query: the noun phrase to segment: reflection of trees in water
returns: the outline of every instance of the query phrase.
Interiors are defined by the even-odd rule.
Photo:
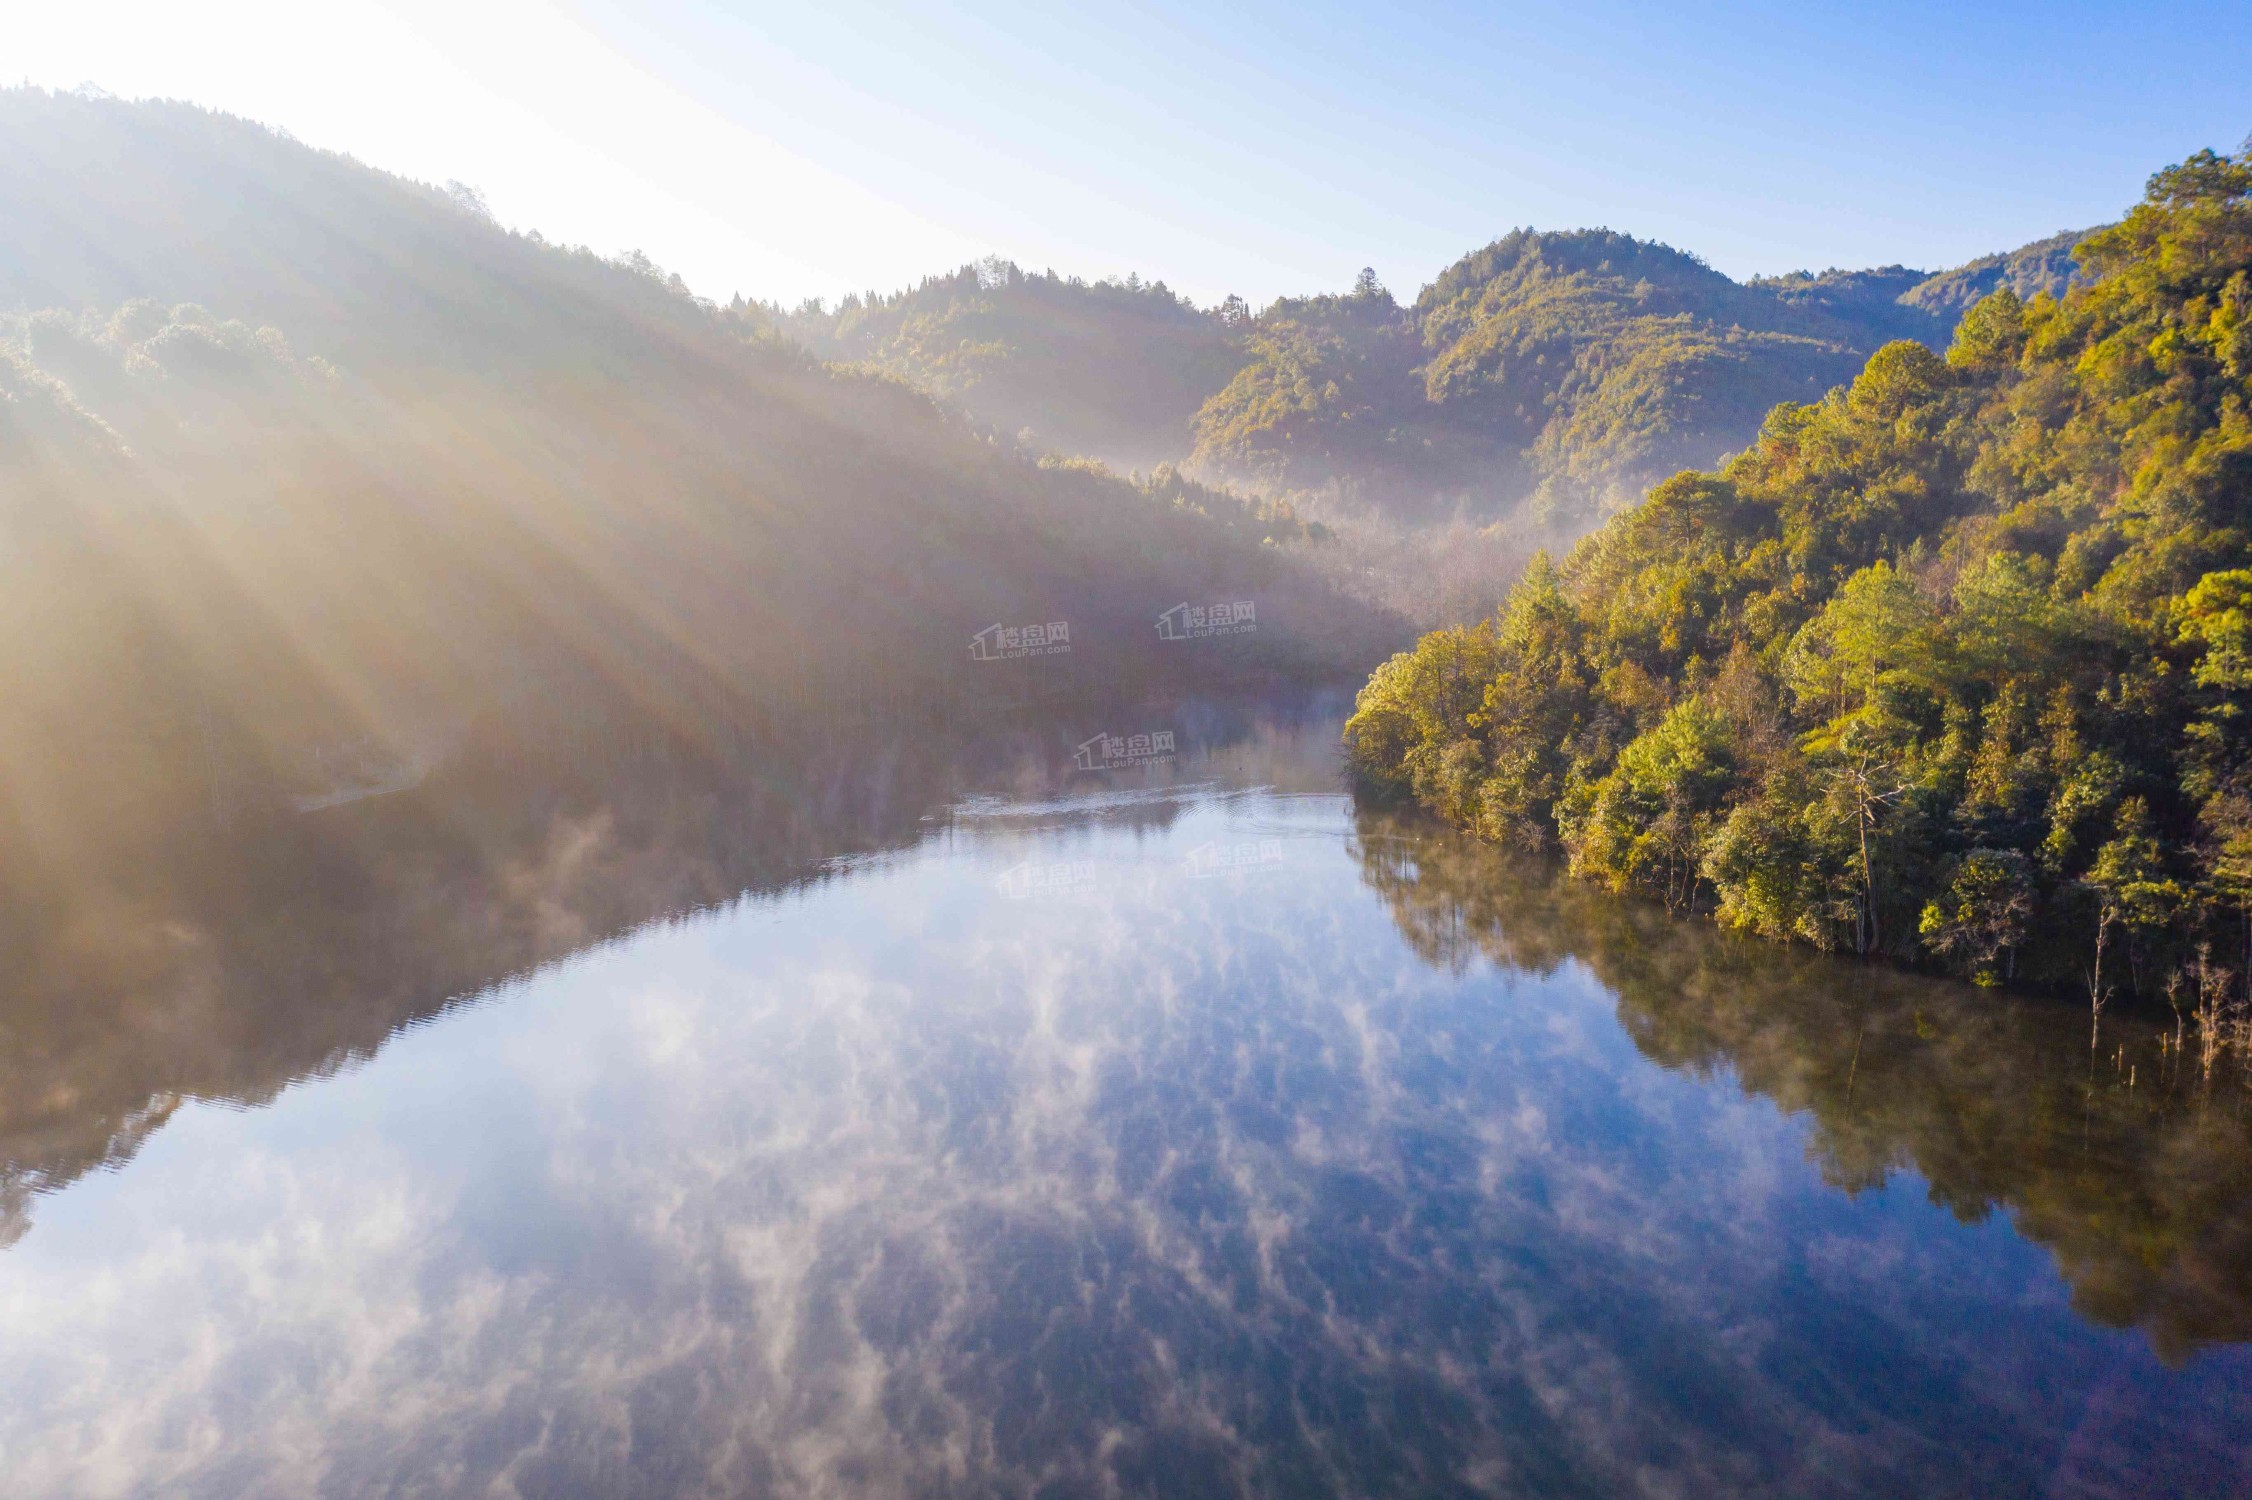
[[[129,897],[109,885],[100,900],[56,901],[54,922],[26,930],[0,998],[0,1246],[25,1231],[31,1197],[133,1154],[188,1096],[265,1103],[289,1083],[369,1057],[393,1033],[485,989],[656,920],[836,878],[821,862],[836,856],[907,847],[932,830],[926,816],[968,788],[1034,798],[1056,789],[1078,727],[1105,712],[1070,699],[1004,708],[982,722],[902,724],[694,747],[633,732],[560,744],[475,748],[415,792],[230,826],[228,841],[141,871]],[[1256,756],[1275,747],[1259,710],[1190,702],[1165,708],[1190,731],[1183,743]],[[1176,814],[1170,802],[1121,807],[1109,818],[1163,826]]]
[[[1366,881],[1384,897],[1404,937],[1429,963],[1458,969],[1480,958],[1537,973],[1577,960],[1616,996],[1621,1021],[1643,1053],[1664,1065],[1709,1074],[1725,1070],[1746,1088],[1812,1120],[1814,1149],[1826,1178],[1849,1192],[1880,1184],[1896,1169],[1921,1174],[1933,1198],[1969,1222],[2001,1207],[2023,1233],[2053,1250],[2081,1312],[2108,1325],[2142,1325],[2161,1354],[2178,1359],[2200,1343],[2252,1339],[2252,1126],[2242,1089],[2202,1083],[2194,1062],[2162,1045],[2173,1030],[2146,1017],[2105,1018],[2100,1046],[2091,1051],[2086,1012],[1796,951],[1755,946],[1558,879],[1553,871],[1412,818],[1364,810],[1353,845]]]
[[[1292,1495],[2007,1493],[2030,1489],[2112,1351],[2094,1340],[2030,1339],[2057,1367],[2028,1392],[1983,1336],[1913,1304],[1931,1280],[1910,1267],[1897,1300],[1863,1281],[1841,1296],[1773,1277],[1754,1163],[1730,1162],[1732,1093],[1687,1122],[1714,1150],[1684,1154],[1673,1109],[1615,1108],[1610,1067],[1480,985],[1428,984],[1327,860],[1306,881],[1234,898],[1217,882],[1177,882],[1121,904],[1060,902],[1029,923],[1004,902],[908,955],[871,955],[829,990],[822,944],[725,961],[694,990],[718,998],[684,1056],[605,1048],[597,1112],[565,1106],[548,1118],[544,1169],[485,1179],[417,1226],[397,1261],[347,1251],[354,1212],[386,1211],[383,1180],[335,1189],[334,1153],[297,1163],[346,1203],[310,1220],[337,1249],[301,1279],[261,1269],[256,1317],[216,1328],[239,1369],[270,1368],[270,1349],[378,1345],[343,1363],[366,1382],[265,1381],[252,1401],[199,1374],[139,1406],[149,1343],[131,1329],[131,1373],[90,1420],[118,1450],[166,1456],[189,1414],[219,1413],[231,1445],[173,1487],[180,1493],[315,1492],[334,1453],[399,1489],[627,1494]],[[283,909],[251,937],[214,931],[232,973],[264,976],[260,1004],[220,987],[215,1012],[237,1043],[184,1058],[255,1098],[304,1065],[324,1009],[344,1007],[370,1041],[475,983],[651,915],[726,897],[759,868],[791,880],[789,815],[816,853],[912,840],[920,789],[990,758],[939,737],[813,753],[764,775],[765,792],[637,765],[608,799],[526,776],[460,791],[436,826],[512,858],[513,883],[464,856],[465,880],[416,885],[435,857],[376,884],[304,894],[299,911],[352,914],[368,957],[316,930],[291,947]],[[1472,901],[1398,902],[1427,955],[1470,962],[1495,926]],[[104,1053],[101,1034],[60,1059],[127,1100],[165,1078],[152,1052]],[[421,1316],[371,1331],[337,1309],[336,1284],[381,1301],[386,1277],[414,1288]],[[588,1015],[529,1023],[558,1059],[631,1032],[594,1002]],[[1593,950],[1555,915],[1513,925],[1528,966]],[[197,1249],[236,1280],[260,1222]],[[382,967],[411,947],[433,963],[422,990],[387,989]],[[1288,753],[1249,737],[1249,776],[1288,787]],[[1451,843],[1386,845],[1369,822],[1362,843],[1435,869]],[[1672,1055],[1729,1056],[1680,1009]],[[1002,781],[1037,796],[1053,783],[1003,756]],[[1574,996],[1563,1010],[1608,1038],[1608,1020]],[[1144,802],[1117,815],[1160,827],[1173,810]]]

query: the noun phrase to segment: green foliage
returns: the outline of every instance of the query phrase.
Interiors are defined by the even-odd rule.
[[[1848,578],[1814,619],[1799,630],[1783,660],[1783,674],[1802,711],[1827,709],[1833,724],[1876,706],[1881,685],[1896,674],[1913,683],[1911,664],[1930,659],[1928,636],[1936,611],[1913,584],[1882,559]]]
[[[1386,713],[1414,723],[1417,763],[1451,768],[1443,797],[1430,795],[1370,738],[1354,764],[1489,836],[1559,848],[1575,871],[1614,889],[1642,889],[1758,936],[1938,961],[1985,981],[2084,982],[2095,929],[2125,935],[2135,984],[2147,989],[2202,948],[2232,951],[2252,888],[2252,420],[2252,156],[2202,154],[2153,178],[2144,203],[2072,249],[2073,284],[2021,288],[1998,268],[1943,357],[1913,339],[1878,347],[1851,381],[1810,402],[1775,405],[1751,447],[1715,472],[1677,474],[1578,545],[1561,568],[1536,567],[1490,624],[1448,638],[1485,643],[1485,692],[1451,681],[1445,700],[1422,697],[1425,646],[1388,667]],[[1500,280],[1585,287],[1602,279],[1585,265],[1525,243],[1452,273],[1425,296],[1450,351],[1427,371],[1445,401],[1500,399],[1532,345],[1472,344]],[[1877,295],[1883,278],[1870,284],[1796,277],[1771,288],[1810,318]],[[1725,304],[1732,284],[1676,266],[1658,299],[1691,316]],[[1617,274],[1648,274],[1659,258],[1627,242]],[[1455,671],[1479,667],[1450,644]]]
[[[1205,469],[1272,487],[1305,490],[1345,481],[1369,483],[1388,493],[1449,481],[1473,455],[1487,457],[1493,449],[1472,434],[1447,430],[1415,397],[1415,368],[1421,352],[1409,318],[1371,274],[1348,295],[1281,299],[1242,326],[1241,368],[1199,408],[1194,421],[1194,461]]]
[[[1701,698],[1688,698],[1674,706],[1655,727],[1631,741],[1608,774],[1590,784],[1561,819],[1574,873],[1592,877],[1616,892],[1639,886],[1658,890],[1672,907],[1691,901],[1700,875],[1699,862],[1737,768],[1725,719]]]
[[[2252,688],[2252,569],[2234,569],[2205,574],[2180,603],[2180,643],[2199,648],[2193,672],[2198,685],[2225,692]]]
[[[1938,315],[1959,314],[1992,297],[2006,292],[2014,302],[2028,301],[2042,293],[2060,297],[2069,287],[2089,279],[2077,256],[2077,247],[2095,231],[2067,231],[2005,253],[1981,257],[1951,271],[1928,277],[1899,296],[1902,305]]]
[[[2004,976],[2002,964],[2026,938],[2039,901],[2030,863],[2020,851],[1979,848],[1969,852],[1957,864],[1943,894],[1924,905],[1918,930],[1929,950],[1960,965],[1981,985],[1996,985]]]
[[[1893,340],[1941,346],[1966,302],[1918,294],[1939,280],[2060,292],[2071,274],[2051,257],[1931,277],[1904,268],[1794,275],[1739,285],[1686,253],[1606,230],[1553,233],[1519,230],[1452,265],[1404,309],[1371,285],[1352,296],[1282,300],[1246,325],[1246,366],[1198,412],[1196,460],[1219,472],[1303,487],[1350,478],[1398,503],[1465,496],[1511,501],[1531,492],[1539,517],[1571,535],[1627,504],[1650,481],[1685,465],[1707,464],[1751,440],[1776,402],[1809,399],[1852,373],[1866,355]],[[1884,369],[1901,380],[1933,379],[1936,360],[1910,365],[1903,344]]]
[[[2116,819],[2114,837],[2098,850],[2086,880],[2102,897],[2105,915],[2126,925],[2130,932],[2145,935],[2163,931],[2175,916],[2185,895],[2180,885],[2166,876],[2166,852],[2156,835],[2146,800],[2134,796],[2122,802]]]
[[[1138,277],[1092,283],[988,259],[890,295],[871,293],[790,310],[745,303],[739,314],[832,360],[864,364],[914,382],[1000,429],[1055,451],[1086,453],[1129,467],[1183,461],[1210,476],[1276,493],[1342,491],[1410,519],[1466,509],[1488,519],[1528,500],[1538,521],[1567,537],[1626,507],[1650,481],[1746,446],[1777,401],[1814,399],[1890,340],[1941,346],[1971,298],[1925,293],[1931,285],[2014,287],[2025,297],[2064,289],[2072,270],[2051,253],[1932,277],[1904,268],[1802,273],[1740,285],[1686,253],[1603,229],[1552,234],[1520,229],[1454,263],[1404,307],[1366,270],[1345,294],[1282,298],[1259,312],[1235,296],[1208,311]]]
[[[1413,652],[1396,655],[1379,667],[1361,691],[1345,730],[1349,762],[1368,784],[1413,797],[1459,823],[1473,821],[1478,775],[1477,744],[1454,731],[1474,718],[1499,665],[1493,629],[1484,625],[1470,629],[1443,630],[1424,637]]]
[[[1622,506],[1638,484],[1688,463],[1708,462],[1756,432],[1761,414],[1780,399],[1809,396],[1849,373],[1862,353],[1896,333],[1943,339],[1948,320],[1905,310],[1889,298],[1831,306],[1796,283],[1739,285],[1685,253],[1609,231],[1544,233],[1521,229],[1450,267],[1404,309],[1372,285],[1347,296],[1281,300],[1250,324],[1245,368],[1198,413],[1196,459],[1217,471],[1305,487],[1350,476],[1393,497],[1536,491],[1545,516],[1575,533],[1595,514]]]
[[[1857,889],[1848,824],[1800,771],[1785,773],[1734,804],[1703,843],[1702,873],[1715,891],[1714,915],[1723,927],[1775,941],[1806,941],[1825,949],[1837,946],[1840,934],[1853,919]]]

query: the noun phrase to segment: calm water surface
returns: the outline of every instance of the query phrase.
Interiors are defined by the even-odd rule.
[[[489,862],[470,901],[417,877],[350,898],[394,905],[343,935],[279,924],[133,934],[103,1002],[5,1001],[12,1099],[1,1104],[0,1487],[8,1496],[2243,1495],[2252,1469],[2252,1141],[2237,1097],[2168,1071],[2153,1028],[2124,1023],[2091,1055],[2084,1015],[1727,941],[1573,889],[1422,824],[1357,810],[1337,785],[1332,716],[1184,736],[1175,764],[1092,776],[1034,768],[951,784],[931,817],[868,818],[869,785],[912,801],[912,777],[832,785],[783,870],[744,878],[709,850],[756,835],[698,804],[665,827],[699,829],[693,853],[614,815],[565,816]],[[670,891],[659,922],[592,893],[640,880]],[[462,952],[504,977],[452,992]],[[688,900],[664,881],[701,860]]]

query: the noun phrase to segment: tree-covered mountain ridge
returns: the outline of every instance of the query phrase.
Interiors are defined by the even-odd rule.
[[[1846,386],[1769,411],[1753,445],[1714,472],[1680,472],[1552,563],[1541,557],[1490,621],[1431,634],[1373,674],[1346,733],[1358,777],[1497,841],[1561,850],[1574,872],[1618,891],[1644,890],[1745,933],[1946,966],[1975,977],[2167,995],[2198,1017],[2207,1059],[2249,1040],[2239,1005],[2252,941],[2252,147],[2232,157],[2203,152],[2152,177],[2144,201],[2072,250],[2088,280],[2026,297],[2004,282],[1965,311],[1943,356],[1911,339],[1885,344]]]
[[[1309,527],[1172,473],[1136,481],[1023,450],[901,381],[826,364],[627,256],[612,260],[496,225],[467,192],[450,195],[305,146],[262,125],[180,104],[77,97],[0,89],[0,938],[119,900],[214,843],[255,842],[302,811],[400,786],[466,748],[622,740],[729,760],[769,753],[813,717],[946,711],[1093,682],[1350,678],[1409,633],[1398,621],[1340,594],[1310,560]],[[1181,601],[1255,600],[1259,628],[1195,655],[1170,649],[1156,621]],[[1037,658],[980,659],[978,633],[1066,626]]]
[[[898,292],[758,311],[823,358],[872,365],[918,383],[984,419],[1050,447],[1136,466],[1179,461],[1204,476],[1281,495],[1321,495],[1350,509],[1356,501],[1411,519],[1462,508],[1491,520],[1531,500],[1536,517],[1575,533],[1664,474],[1745,446],[1777,400],[1810,398],[1849,376],[1881,343],[1905,336],[1943,347],[1968,303],[2003,284],[2023,295],[2062,291],[2074,276],[2070,234],[1934,275],[1899,266],[1735,281],[1684,251],[1608,230],[1518,231],[1458,260],[1403,306],[1368,273],[1346,294],[1283,298],[1256,312],[1237,297],[1203,310],[1159,280],[1086,281],[990,259]]]

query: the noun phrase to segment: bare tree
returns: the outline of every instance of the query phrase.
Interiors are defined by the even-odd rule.
[[[1828,773],[1833,786],[1844,796],[1853,813],[1857,828],[1862,886],[1860,909],[1856,917],[1856,952],[1866,955],[1882,944],[1875,898],[1870,840],[1883,810],[1900,799],[1905,791],[1892,764],[1874,752],[1862,749],[1849,761],[1832,768]]]
[[[2099,904],[2099,922],[2095,940],[2094,960],[2089,982],[2091,1014],[2090,1068],[2092,1077],[2095,1056],[2100,1036],[2100,1019],[2111,992],[2103,981],[2103,962],[2110,929],[2116,917],[2109,902]]]

